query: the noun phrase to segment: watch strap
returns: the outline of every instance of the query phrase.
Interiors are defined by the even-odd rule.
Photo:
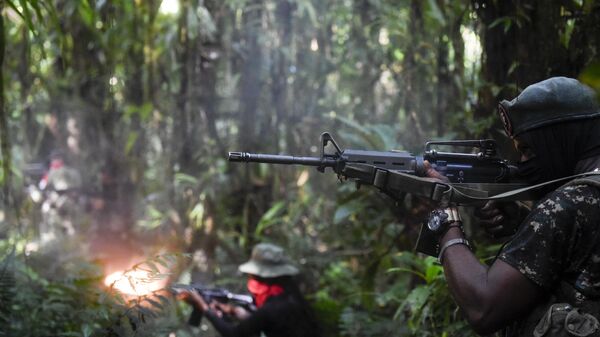
[[[449,217],[445,220],[450,223],[458,221],[462,221],[460,214],[457,207],[448,207],[443,210],[448,216]]]
[[[449,240],[441,247],[439,254],[438,259],[441,265],[443,262],[443,256],[446,250],[450,247],[454,245],[461,244],[467,246],[467,248],[471,249],[471,247],[467,239],[461,238],[457,238]]]
[[[433,229],[430,225],[430,228],[435,235],[440,238],[445,234],[450,227],[449,226],[455,223],[461,223],[462,221],[459,213],[457,207],[448,207],[434,210],[430,215],[428,221],[431,221],[431,219],[436,217],[440,218],[441,216],[442,220],[438,226],[433,226]]]

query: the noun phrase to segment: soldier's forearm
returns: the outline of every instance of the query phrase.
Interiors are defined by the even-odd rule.
[[[466,316],[470,324],[478,331],[477,327],[485,316],[488,309],[488,301],[486,297],[487,273],[487,267],[481,264],[469,248],[466,245],[458,244],[449,247],[445,250],[443,258],[444,273],[451,293],[453,297]],[[464,238],[461,230],[457,228],[451,228],[442,239],[439,246],[443,246],[448,241],[453,239]]]
[[[540,291],[516,269],[502,261],[497,261],[489,268],[481,263],[466,245],[455,245],[448,248],[444,253],[443,261],[444,271],[451,293],[457,303],[462,310],[473,329],[480,334],[488,334],[496,331],[526,312],[533,306],[539,297]],[[458,228],[451,228],[441,240],[441,246],[448,240],[464,237],[462,233]],[[514,294],[509,297],[505,294]]]

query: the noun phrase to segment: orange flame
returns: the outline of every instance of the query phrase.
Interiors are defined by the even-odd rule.
[[[160,289],[164,288],[166,284],[166,280],[157,280],[153,278],[151,273],[141,270],[131,270],[126,272],[122,271],[119,271],[112,273],[105,278],[104,282],[106,286],[112,287],[124,294],[135,296],[144,296]]]

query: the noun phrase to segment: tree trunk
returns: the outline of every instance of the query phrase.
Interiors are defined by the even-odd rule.
[[[571,10],[574,20],[574,27],[568,46],[568,63],[571,67],[570,72],[576,74],[580,74],[583,69],[592,62],[600,57],[600,2],[592,0],[585,0],[580,8]]]
[[[262,22],[263,8],[263,0],[252,0],[243,15],[243,26],[245,30],[244,42],[245,46],[244,51],[244,57],[240,82],[240,111],[241,115],[239,127],[239,144],[245,149],[257,149],[264,144],[259,144],[257,132],[257,123],[258,119],[257,112],[262,86],[261,72],[263,64],[263,49],[259,41],[260,31],[260,27]]]
[[[475,0],[474,5],[477,13],[481,20],[481,33],[484,52],[482,66],[482,76],[484,81],[493,85],[484,87],[479,94],[479,103],[475,113],[475,118],[482,118],[493,112],[500,99],[511,99],[524,87],[552,76],[562,76],[577,77],[579,73],[590,61],[593,57],[597,57],[600,29],[600,5],[591,4],[586,14],[584,5],[571,4],[571,8],[565,8],[565,1],[519,0],[503,1]],[[572,17],[575,26],[570,41],[571,51],[567,50],[565,39],[568,23]],[[499,91],[494,90],[494,85],[503,89]]]
[[[447,117],[450,111],[449,110],[450,90],[452,86],[452,80],[449,68],[449,52],[448,43],[444,40],[443,36],[438,37],[437,56],[437,99],[435,121],[436,133],[438,137],[442,137],[446,131]]]
[[[381,61],[377,56],[378,51],[374,50],[370,43],[374,38],[377,42],[375,35],[370,27],[376,18],[373,12],[371,1],[367,0],[360,0],[354,6],[354,16],[358,18],[353,25],[353,35],[356,45],[356,49],[360,54],[359,61],[361,65],[361,72],[360,79],[357,83],[355,95],[360,98],[360,102],[356,106],[355,117],[360,121],[371,121],[375,115],[376,110],[374,96],[375,98],[374,90],[376,82],[378,81],[381,73],[380,67]]]
[[[217,128],[219,97],[217,90],[217,81],[219,80],[218,71],[227,72],[228,70],[223,71],[222,65],[227,66],[225,63],[229,62],[230,55],[226,55],[225,49],[231,46],[225,47],[228,42],[223,40],[225,36],[230,36],[226,32],[228,24],[233,25],[230,14],[227,10],[219,8],[222,4],[219,0],[204,1],[207,10],[212,13],[220,36],[214,38],[214,41],[210,41],[203,46],[208,50],[204,51],[201,67],[202,71],[201,89],[201,99],[200,103],[210,138],[215,142],[216,146],[212,153],[216,151],[220,154],[227,152],[227,146],[219,134]]]
[[[420,145],[425,136],[424,130],[421,125],[421,119],[418,115],[418,110],[420,106],[419,98],[421,94],[419,90],[419,81],[418,66],[415,57],[419,50],[416,46],[420,43],[423,30],[423,20],[422,3],[418,0],[412,0],[410,4],[410,13],[409,30],[411,33],[411,41],[408,45],[403,64],[404,73],[403,78],[403,84],[404,110],[406,114],[408,126],[410,124],[414,131],[408,140],[409,144],[409,148],[414,148]]]
[[[280,152],[283,150],[292,151],[295,149],[292,131],[289,127],[294,125],[292,120],[294,116],[289,116],[293,111],[288,104],[288,71],[290,64],[288,55],[291,55],[292,15],[293,8],[291,3],[287,1],[280,1],[276,9],[276,25],[278,28],[279,43],[278,48],[274,48],[272,57],[275,65],[271,69],[271,75],[272,87],[271,94],[276,118],[271,127],[274,131],[272,140],[270,142],[275,146],[267,150]],[[287,149],[281,149],[278,142],[281,138],[281,132],[285,135]]]
[[[125,96],[128,104],[140,110],[146,101],[147,103],[147,98],[144,92],[144,82],[143,78],[145,62],[144,50],[145,46],[145,30],[146,26],[143,22],[143,8],[137,8],[132,11],[133,21],[131,36],[139,37],[139,39],[131,43],[128,54],[129,69],[131,69],[131,73],[127,79]],[[145,167],[143,158],[146,151],[145,145],[146,133],[145,129],[142,124],[142,111],[138,110],[137,113],[131,114],[131,125],[128,131],[130,135],[133,133],[137,134],[135,142],[128,155],[132,173],[133,186],[138,186],[142,183]],[[131,195],[135,195],[135,191],[131,191]]]
[[[4,65],[5,43],[4,20],[4,16],[3,8],[4,2],[0,2],[0,149],[2,169],[2,175],[3,179],[0,180],[0,184],[2,185],[2,198],[6,209],[9,209],[10,203],[11,167],[10,139],[9,134],[8,117],[6,114],[4,97]]]

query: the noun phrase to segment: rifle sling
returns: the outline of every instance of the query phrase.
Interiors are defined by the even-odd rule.
[[[354,163],[345,167],[342,174],[351,179],[356,177],[356,173],[360,172],[359,182],[364,183],[369,182],[382,191],[392,195],[397,195],[402,192],[428,198],[434,201],[445,203],[467,204],[491,200],[503,201],[526,200],[534,200],[534,191],[547,186],[565,182],[577,178],[600,175],[600,171],[594,171],[561,178],[531,186],[521,184],[501,183],[450,183],[442,182],[433,178],[421,177],[397,171],[382,169],[372,165]],[[369,176],[373,179],[365,179]]]
[[[600,176],[600,171],[593,171],[560,178],[545,182],[531,186],[527,186],[514,189],[505,190],[499,193],[493,193],[490,197],[481,198],[463,193],[457,188],[453,189],[463,198],[469,201],[484,201],[491,200],[504,201],[527,200],[532,200],[536,199],[533,192],[544,187],[561,184],[565,183],[574,179],[586,177]],[[504,184],[487,184],[492,185],[500,186]],[[509,187],[510,187],[510,184],[505,184]]]

